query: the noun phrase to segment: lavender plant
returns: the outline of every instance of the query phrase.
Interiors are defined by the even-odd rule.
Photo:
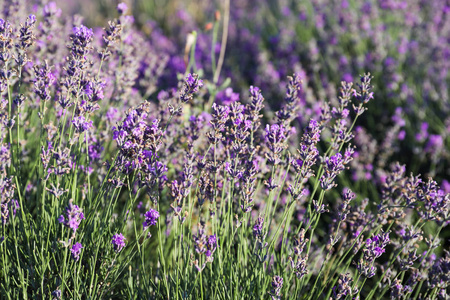
[[[434,0],[429,3],[392,1],[356,3],[344,1],[324,5],[321,1],[301,2],[269,1],[270,12],[248,0],[236,5],[226,0],[224,6],[205,5],[203,10],[215,18],[203,28],[185,10],[179,10],[163,31],[156,22],[140,23],[141,16],[130,3],[120,3],[104,28],[90,28],[89,22],[78,15],[65,16],[56,2],[3,1],[0,22],[0,185],[1,189],[0,264],[0,294],[2,299],[366,299],[448,299],[449,276],[448,234],[450,190],[447,176],[449,115],[446,103],[446,66],[415,55],[423,48],[441,62],[448,51],[436,41],[427,46],[422,33],[438,32],[432,36],[444,44],[449,8]],[[392,16],[413,28],[403,38],[392,28]],[[431,8],[423,12],[424,27],[411,12],[422,6]],[[415,92],[416,77],[426,78]],[[427,70],[429,76],[422,77],[424,71],[409,73],[419,67]],[[443,116],[442,122],[433,119],[434,114]]]

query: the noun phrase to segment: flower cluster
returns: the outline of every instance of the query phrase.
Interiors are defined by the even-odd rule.
[[[65,210],[66,217],[65,218],[62,214],[58,219],[59,223],[60,223],[67,227],[71,228],[74,232],[75,233],[79,227],[80,224],[83,219],[85,219],[83,211],[78,205],[73,204],[71,200]]]
[[[121,251],[126,245],[125,242],[125,238],[122,233],[118,233],[120,234],[114,234],[112,238],[111,244],[113,245],[114,249],[117,253]]]
[[[388,245],[390,241],[389,236],[389,232],[383,232],[379,234],[367,239],[366,242],[366,246],[363,250],[363,255],[357,264],[357,268],[360,273],[364,276],[368,278],[375,276],[376,268],[374,265],[375,259],[381,256],[385,251],[386,246]]]
[[[286,147],[287,134],[286,130],[282,125],[275,124],[271,125],[266,125],[265,132],[265,141],[267,144],[270,152],[266,154],[267,159],[270,164],[275,165],[280,164],[280,154]]]
[[[283,278],[279,276],[274,276],[272,280],[272,287],[271,296],[272,300],[277,300],[281,299],[282,293],[281,295],[281,291],[283,284]]]
[[[164,165],[157,161],[157,153],[162,143],[163,131],[160,127],[158,118],[154,120],[150,125],[147,120],[150,109],[150,103],[144,102],[136,108],[128,110],[126,117],[121,124],[114,128],[113,135],[120,150],[117,160],[117,168],[127,175],[135,170],[144,172],[145,174],[154,175],[154,177],[161,178],[166,170]]]
[[[341,153],[337,153],[330,157],[325,157],[324,162],[324,169],[325,173],[320,179],[321,189],[328,190],[338,185],[334,182],[336,177],[344,170],[346,165],[352,160],[352,156],[355,150],[350,146],[345,152],[343,157]]]
[[[74,244],[71,249],[70,248],[72,258],[76,261],[78,261],[80,257],[81,253],[81,249],[83,249],[83,247],[81,243],[78,242]]]
[[[151,226],[153,226],[157,224],[157,221],[160,215],[159,216],[159,212],[153,209],[151,209],[144,214],[145,220],[143,223],[144,230]]]
[[[204,263],[200,267],[199,260],[194,260],[193,263],[197,270],[200,272],[205,268],[207,263],[212,263],[214,259],[213,255],[216,250],[218,246],[217,242],[217,238],[215,234],[211,235],[207,235],[203,224],[198,224],[198,231],[197,235],[193,235],[194,246],[196,253],[200,255],[200,260],[203,253],[206,258]]]
[[[333,299],[337,300],[341,299],[345,299],[347,295],[351,295],[357,293],[359,289],[355,288],[352,288],[353,283],[353,279],[351,277],[349,273],[345,274],[341,274],[339,277],[337,284],[333,289],[332,296],[333,294]]]
[[[197,74],[188,74],[185,79],[185,81],[182,89],[180,93],[180,102],[185,103],[191,100],[192,100],[194,94],[198,92],[201,87],[203,87],[203,81],[201,80]]]

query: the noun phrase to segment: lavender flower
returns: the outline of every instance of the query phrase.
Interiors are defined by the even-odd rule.
[[[148,178],[147,183],[151,183],[155,180],[160,178],[166,169],[157,159],[157,154],[162,142],[163,131],[160,127],[160,122],[157,118],[150,124],[147,123],[147,119],[150,108],[150,102],[144,102],[135,108],[129,109],[123,121],[117,128],[113,128],[113,137],[116,141],[120,152],[117,161],[118,169],[127,174],[134,170],[143,172]]]
[[[450,277],[450,252],[445,249],[445,257],[442,257],[434,262],[434,263],[429,274],[428,283],[427,281],[429,287],[432,288],[446,289],[449,287]]]
[[[256,255],[261,263],[267,260],[267,252],[265,252],[265,248],[267,248],[268,244],[265,240],[267,234],[268,233],[264,231],[264,217],[260,215],[255,222],[254,226],[253,227],[253,234],[257,241],[254,254]]]
[[[276,113],[276,115],[279,124],[283,124],[287,128],[289,128],[289,125],[293,119],[297,116],[297,112],[300,107],[300,95],[301,91],[302,81],[299,74],[294,74],[292,77],[290,76],[287,77],[289,81],[286,87],[286,94],[284,99],[286,103],[284,107]]]
[[[199,77],[197,74],[188,74],[185,79],[185,81],[182,89],[180,93],[180,101],[184,103],[188,102],[192,99],[194,94],[198,92],[201,87],[203,86],[203,82]]]
[[[144,230],[148,227],[153,226],[157,224],[157,221],[160,215],[159,216],[159,212],[153,209],[151,209],[145,213],[144,218],[145,216],[145,220],[143,223]]]
[[[118,12],[120,15],[124,15],[127,11],[128,9],[127,5],[123,2],[122,2],[118,4],[117,7]]]
[[[271,152],[265,153],[269,163],[275,165],[279,164],[281,162],[280,157],[280,153],[287,147],[286,143],[287,139],[286,133],[287,134],[286,130],[283,125],[274,124],[272,125],[267,125],[265,131],[265,141],[270,151]]]
[[[88,28],[83,25],[79,25],[81,26],[76,26],[73,28],[73,32],[71,36],[72,44],[71,49],[73,54],[77,57],[85,59],[85,57],[89,51],[90,49],[90,43],[92,42],[93,38],[93,30]]]
[[[372,261],[379,257],[385,252],[385,248],[386,246],[389,242],[389,232],[385,233],[382,232],[382,233],[366,240],[366,247],[364,250],[364,256],[365,260],[370,261]]]
[[[205,268],[207,263],[212,263],[214,259],[213,255],[217,247],[217,239],[216,235],[211,235],[207,236],[204,225],[201,222],[198,226],[198,231],[197,235],[193,235],[194,245],[195,250],[197,254],[201,255],[205,255],[206,259],[203,265],[201,267],[198,260],[194,260],[193,263],[197,270],[200,272]]]
[[[84,132],[90,129],[93,125],[93,121],[89,120],[86,120],[84,116],[78,116],[73,119],[72,122],[75,127],[76,131],[80,133]]]
[[[277,300],[281,299],[282,293],[281,295],[281,291],[283,284],[283,278],[279,276],[274,276],[272,280],[272,287],[271,296],[272,300]]]
[[[212,257],[212,255],[215,251],[217,247],[217,239],[216,235],[211,235],[207,237],[207,250],[205,254],[208,257]]]
[[[357,84],[358,88],[358,90],[353,90],[357,101],[361,104],[358,108],[354,103],[353,107],[357,115],[361,115],[364,111],[364,109],[360,107],[362,104],[366,104],[367,103],[372,99],[374,98],[373,95],[371,83],[371,79],[373,78],[370,73],[368,73],[361,76],[360,81],[361,83]]]
[[[111,48],[112,48],[120,38],[120,35],[122,31],[122,27],[120,23],[109,21],[108,23],[108,27],[105,28],[105,35],[103,36],[103,40],[105,44],[105,46],[99,53],[100,58],[102,61],[106,60],[110,57],[111,53],[110,47]]]
[[[333,287],[333,289],[332,298],[329,298],[334,300],[345,299],[347,295],[351,295],[358,292],[358,288],[352,289],[353,281],[353,280],[349,273],[345,273],[347,274],[340,274],[337,286]]]
[[[0,51],[0,60],[4,62],[4,63],[8,62],[11,57],[11,49],[13,46],[13,30],[10,23],[6,20],[6,22],[4,19],[0,19],[0,49],[2,49],[2,51]],[[6,72],[5,71],[2,77],[6,77],[5,79],[9,77],[11,75]],[[3,92],[6,88],[6,85],[2,84],[1,89]]]
[[[340,220],[344,222],[347,217],[347,216],[350,211],[350,204],[351,200],[355,198],[355,194],[348,188],[344,188],[343,193],[343,201],[339,206],[338,215]]]
[[[298,238],[293,238],[293,256],[289,256],[290,265],[293,271],[297,278],[301,278],[308,273],[307,266],[308,255],[301,256],[303,252],[305,246],[309,240],[305,236],[306,231],[303,227],[299,234]]]
[[[255,222],[254,226],[253,227],[253,234],[256,238],[261,240],[264,239],[265,235],[263,231],[264,225],[264,218],[261,216],[259,216]]]
[[[258,87],[250,86],[249,90],[250,98],[250,103],[246,108],[246,113],[249,117],[248,120],[251,121],[252,125],[252,132],[256,132],[256,131],[260,126],[261,123],[260,120],[261,117],[260,112],[264,107],[263,102],[264,102],[264,98],[261,91]]]
[[[33,90],[36,94],[41,100],[46,101],[50,100],[50,91],[51,85],[55,82],[55,78],[51,71],[47,61],[40,65],[36,65],[33,67],[36,79],[34,81],[34,86]]]
[[[375,259],[381,256],[385,252],[385,248],[389,242],[389,232],[383,232],[370,238],[366,240],[366,246],[363,251],[363,255],[357,264],[357,268],[360,273],[364,276],[368,278],[373,277],[376,271],[374,264]]]
[[[60,289],[58,289],[54,290],[51,294],[54,298],[52,299],[56,300],[54,299],[58,300],[62,298],[62,293]]]
[[[79,226],[82,220],[85,219],[82,209],[78,206],[73,204],[71,199],[69,202],[68,208],[67,206],[65,210],[66,212],[66,220],[62,214],[58,219],[59,223],[61,223],[65,226],[71,228],[74,232],[74,234],[79,227]]]
[[[348,147],[343,157],[341,153],[338,153],[330,157],[326,157],[324,160],[324,175],[320,179],[320,183],[323,190],[328,190],[338,185],[334,183],[335,178],[345,169],[345,165],[349,163],[352,159],[352,156],[354,152],[354,148]]]
[[[218,105],[214,102],[212,106],[212,111],[211,115],[212,119],[210,122],[213,130],[207,133],[208,138],[211,143],[216,144],[223,140],[223,132],[225,129],[225,125],[229,117],[230,110],[228,106],[224,106]]]
[[[19,33],[19,43],[15,44],[18,51],[18,55],[15,59],[16,63],[22,68],[28,61],[27,55],[26,53],[27,49],[33,45],[35,37],[32,31],[36,22],[36,16],[30,14],[24,25],[21,26]]]
[[[321,130],[318,122],[314,120],[310,120],[309,124],[303,135],[301,139],[300,148],[297,150],[298,154],[295,161],[294,160],[293,165],[301,181],[301,183],[305,183],[310,177],[314,176],[314,172],[312,169],[312,167],[315,163],[319,154],[319,152],[316,146],[320,139]],[[296,200],[300,195],[295,186],[291,191],[291,193]]]
[[[71,252],[72,258],[76,261],[78,261],[81,253],[81,250],[83,247],[81,243],[78,242],[74,244],[70,250]]]
[[[103,89],[105,88],[105,84],[102,82],[98,80],[93,80],[95,81],[88,81],[83,84],[84,86],[84,92],[90,102],[96,102],[102,100],[104,97]]]
[[[15,209],[16,207],[14,197],[15,185],[12,177],[8,177],[0,176],[0,204],[1,222],[4,226],[10,218],[11,208],[13,208],[13,213],[15,213]]]
[[[118,253],[119,252],[126,246],[125,242],[125,238],[122,233],[118,233],[120,234],[115,234],[113,235],[111,243],[112,243],[115,251],[116,252]]]

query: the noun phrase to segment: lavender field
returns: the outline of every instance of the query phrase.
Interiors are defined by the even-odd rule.
[[[175,0],[92,1],[0,0],[0,299],[371,299],[450,299],[450,73],[450,2],[446,0],[241,0],[237,1]]]

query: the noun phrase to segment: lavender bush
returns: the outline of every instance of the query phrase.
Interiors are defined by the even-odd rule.
[[[91,27],[87,18],[63,13],[57,2],[3,1],[0,22],[0,158],[1,216],[0,239],[0,299],[447,299],[450,280],[449,223],[450,182],[449,172],[450,120],[448,94],[449,5],[439,1],[355,1],[307,2],[269,1],[262,6],[250,1],[198,4],[193,15],[191,2],[168,1],[167,14],[176,6],[175,18],[163,19],[158,6],[144,2],[112,4],[99,15],[112,17],[100,27]],[[141,12],[152,8],[153,21],[144,20]]]

